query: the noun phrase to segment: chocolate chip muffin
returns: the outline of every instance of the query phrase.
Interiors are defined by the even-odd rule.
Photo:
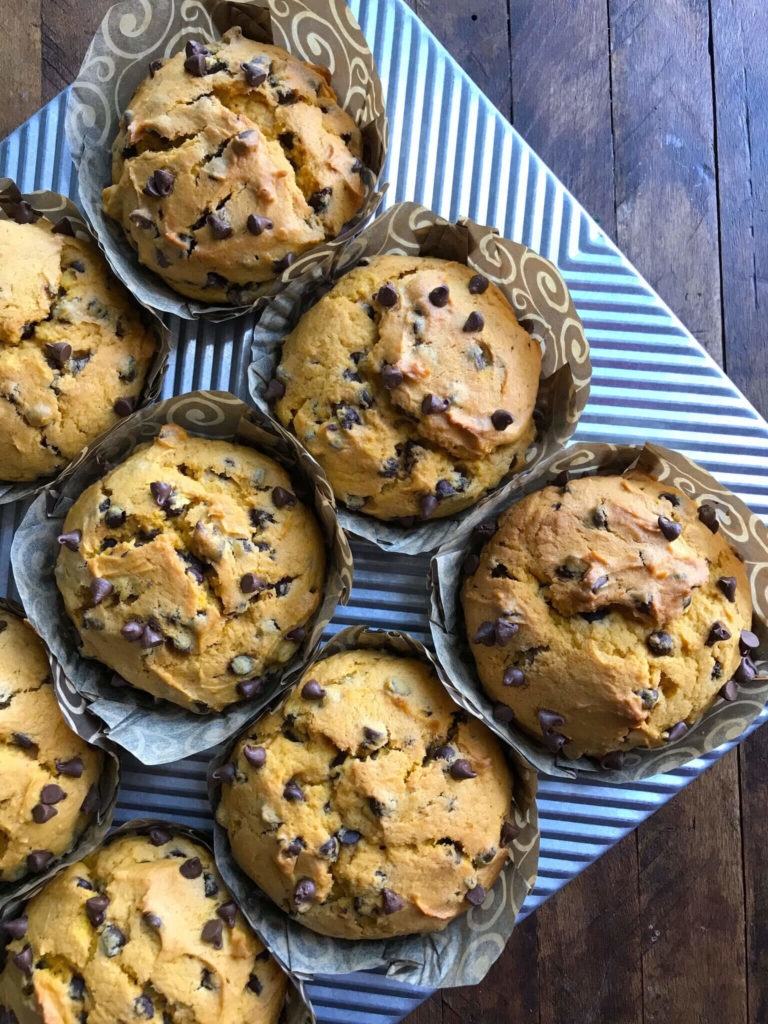
[[[321,600],[325,569],[324,543],[314,514],[296,497],[288,474],[274,461],[249,447],[192,437],[175,425],[166,425],[152,443],[141,445],[120,465],[90,487],[76,500],[65,520],[55,575],[68,613],[81,636],[83,655],[100,660],[137,688],[194,711],[219,710],[236,701],[256,695],[264,685],[264,677],[293,657]]]
[[[158,827],[145,836],[124,835],[61,872],[29,901],[22,916],[2,926],[12,940],[0,982],[0,1003],[18,1024],[86,1021],[90,1024],[108,1024],[148,1019],[164,1024],[275,1024],[284,1002],[287,979],[242,918],[223,883],[207,849],[187,838]]]
[[[385,255],[365,261],[345,276],[305,314],[284,343],[281,362],[267,390],[280,420],[292,429],[325,470],[336,496],[349,507],[383,520],[435,518],[450,515],[472,504],[510,472],[524,467],[526,449],[534,437],[533,413],[539,385],[541,353],[537,342],[520,326],[508,301],[492,283],[463,264],[428,258]]]
[[[633,470],[622,476],[590,476],[543,488],[513,505],[496,522],[483,524],[479,531],[489,538],[461,591],[467,634],[483,688],[496,704],[494,714],[501,723],[513,721],[553,753],[602,757],[604,768],[620,767],[623,752],[636,747],[657,747],[680,738],[719,696],[734,700],[737,684],[754,678],[755,669],[748,655],[758,642],[751,630],[752,603],[744,566],[719,531],[713,505],[698,505],[675,487]]]
[[[98,784],[103,762],[103,752],[90,746],[68,728],[60,712],[51,683],[45,651],[35,632],[19,618],[0,610],[0,799],[0,882],[9,882],[46,869],[54,860],[72,849],[100,806]]]
[[[257,722],[248,736],[235,747],[232,761],[215,772],[223,784],[217,818],[228,833],[232,851],[241,868],[281,907],[317,933],[352,939],[376,938],[440,930],[473,905],[481,905],[507,859],[507,847],[520,831],[515,824],[511,776],[497,741],[482,723],[469,718],[450,701],[429,664],[378,650],[361,649],[335,654],[313,665],[281,708]]]
[[[364,195],[361,131],[338,104],[327,68],[301,62],[280,47],[254,42],[233,27],[218,42],[188,42],[185,51],[153,66],[123,115],[113,148],[112,185],[104,190],[104,210],[121,224],[139,259],[181,294],[206,302],[246,303],[308,248],[338,234],[363,205]]]
[[[95,244],[61,233],[46,218],[38,217],[26,203],[19,203],[16,220],[0,220],[0,432],[5,440],[0,450],[0,480],[25,481],[59,472],[83,447],[133,409],[139,399],[157,344],[126,290],[115,279]]]

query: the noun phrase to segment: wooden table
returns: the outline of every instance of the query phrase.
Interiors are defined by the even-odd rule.
[[[768,5],[762,0],[513,0],[410,0],[419,15],[593,215],[764,416],[768,414],[768,349],[762,317],[768,309],[768,134],[765,130]],[[438,993],[411,1017],[412,1024],[733,1024],[767,1024],[768,1013],[768,730],[763,729],[725,758],[561,892],[515,932],[507,949],[481,987]],[[0,0],[0,23],[6,44],[0,66],[0,138],[73,80],[87,43],[111,0]]]

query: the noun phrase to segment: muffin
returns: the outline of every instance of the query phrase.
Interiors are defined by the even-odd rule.
[[[206,848],[185,837],[156,826],[148,835],[124,835],[61,872],[29,901],[22,916],[3,925],[12,939],[0,981],[0,1002],[19,1024],[89,1023],[108,1024],[148,1019],[164,1024],[273,1024],[278,1020],[286,991],[286,977],[241,917]]]
[[[64,234],[22,202],[15,220],[0,220],[0,432],[6,441],[0,449],[0,480],[27,481],[57,473],[85,446],[136,406],[158,346],[135,304],[110,271],[95,244]]]
[[[635,470],[620,476],[590,476],[543,488],[512,505],[495,523],[485,523],[480,532],[490,537],[479,557],[479,565],[463,583],[462,598],[467,634],[481,684],[495,705],[494,716],[503,723],[513,721],[553,753],[603,758],[604,767],[620,767],[623,752],[636,747],[657,747],[680,738],[720,695],[734,700],[736,684],[755,677],[749,652],[758,642],[750,631],[752,603],[744,566],[719,531],[714,506],[705,502],[698,506],[675,487]]]
[[[217,818],[228,833],[233,855],[241,867],[275,903],[315,932],[348,939],[370,939],[441,930],[471,906],[481,905],[507,859],[507,847],[520,831],[513,822],[512,779],[498,741],[483,724],[465,715],[447,696],[430,664],[379,650],[357,649],[329,656],[311,666],[284,705],[259,721],[233,751],[232,761],[215,772],[223,782]]]
[[[294,655],[305,636],[305,626],[320,605],[325,572],[324,542],[314,514],[298,500],[288,475],[276,462],[247,446],[192,437],[173,424],[164,426],[153,442],[139,446],[126,460],[83,492],[65,518],[55,575],[68,614],[80,634],[83,655],[98,659],[139,689],[196,712],[217,711],[238,700],[254,696],[262,689],[264,675],[278,669]]]
[[[510,472],[521,469],[534,434],[533,413],[539,385],[541,354],[538,343],[520,326],[509,303],[496,286],[464,264],[429,258],[386,255],[363,261],[306,312],[284,343],[281,362],[267,392],[283,425],[289,426],[323,467],[338,499],[350,507],[382,520],[435,518],[451,515],[472,504]]]
[[[281,48],[249,40],[233,27],[218,42],[187,42],[185,51],[153,64],[122,117],[113,149],[112,184],[103,191],[104,211],[120,223],[140,260],[180,294],[206,302],[246,303],[308,248],[338,234],[364,203],[361,132],[337,102],[327,68],[304,63]]]
[[[70,851],[91,822],[100,805],[98,786],[103,764],[103,752],[92,747],[70,730],[60,712],[50,680],[48,663],[43,645],[29,626],[16,616],[0,609],[0,685],[2,689],[0,718],[0,882],[14,881],[28,874],[43,871],[58,857]]]

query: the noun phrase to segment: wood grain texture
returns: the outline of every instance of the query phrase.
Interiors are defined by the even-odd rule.
[[[42,104],[41,81],[41,23],[40,0],[0,0],[0,23],[3,37],[13,43],[3,47],[3,56],[0,65],[0,138],[3,138],[34,113]]]
[[[765,76],[768,65],[768,3],[745,3],[740,0],[713,0],[711,13],[719,198],[723,318],[727,372],[758,409],[768,410],[768,385],[764,317],[768,302],[768,134],[765,130],[768,83]]]
[[[611,78],[614,136],[617,239],[620,247],[715,359],[722,362],[720,284],[711,71],[709,55],[709,13],[707,0],[609,0],[611,53]]]
[[[91,38],[106,12],[112,4],[112,0],[91,0],[85,3],[80,0],[41,0],[42,42],[42,103],[48,102],[69,84],[76,76]]]

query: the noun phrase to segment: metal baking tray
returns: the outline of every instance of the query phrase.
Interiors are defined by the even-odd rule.
[[[574,439],[585,441],[656,442],[680,450],[703,465],[761,515],[768,518],[768,426],[584,210],[456,64],[402,0],[351,0],[350,5],[374,52],[386,91],[392,138],[385,178],[391,182],[384,205],[412,198],[452,220],[464,213],[535,249],[556,263],[569,285],[592,347],[592,395]],[[613,786],[596,779],[540,780],[539,798],[542,835],[539,879],[521,914],[525,917],[735,745],[731,742],[676,771],[631,785]],[[427,558],[385,555],[367,543],[354,541],[355,583],[349,605],[339,610],[326,635],[354,622],[404,629],[428,643],[426,582]],[[198,388],[228,389],[245,398],[249,319],[219,325],[173,322],[175,346],[162,397]],[[211,827],[204,782],[206,757],[201,756],[149,770],[126,757],[116,825],[137,815],[167,816],[204,829]],[[63,135],[66,94],[61,94],[0,144],[0,174],[13,177],[24,192],[45,187],[76,197],[76,180]],[[369,973],[316,978],[308,989],[322,1024],[396,1024],[431,993],[378,975]],[[9,565],[11,537],[27,506],[21,503],[0,508],[0,593],[15,596]],[[765,708],[752,728],[768,718]]]

